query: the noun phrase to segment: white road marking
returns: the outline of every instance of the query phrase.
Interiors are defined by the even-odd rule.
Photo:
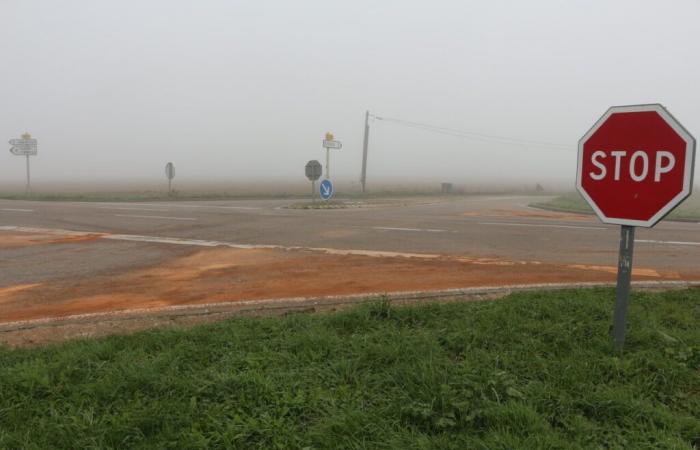
[[[168,210],[162,209],[151,209],[147,208],[131,207],[115,207],[101,206],[97,208],[111,210],[129,210],[142,211],[146,211],[159,212],[166,211]]]
[[[358,255],[374,257],[405,257],[429,259],[442,258],[441,254],[433,254],[398,252],[355,249],[337,249],[318,247],[308,247],[258,244],[239,244],[230,242],[202,240],[168,237],[120,234],[102,234],[98,232],[75,231],[69,230],[12,226],[0,226],[0,231],[9,231],[50,234],[59,235],[80,236],[98,235],[101,239],[124,241],[186,245],[205,247],[225,247],[239,249],[264,249],[317,251],[337,255]]]
[[[119,214],[114,214],[114,216],[119,217],[141,218],[148,219],[172,220],[190,221],[194,221],[198,220],[197,218],[183,217],[156,216],[148,215],[141,215]]]
[[[487,202],[501,200],[510,200],[528,198],[533,198],[529,196],[488,196],[490,197],[469,198],[468,196],[465,200],[469,202]]]
[[[139,204],[131,204],[137,206],[157,207],[166,208],[204,208],[221,209],[244,210],[257,210],[264,209],[261,207],[235,206],[209,205],[200,205],[178,204],[167,203],[165,204],[137,203]]]
[[[650,240],[636,239],[635,242],[640,243],[658,244],[667,245],[677,245],[696,246],[700,246],[700,242],[684,241],[670,241],[654,240]]]
[[[67,230],[14,226],[7,226],[0,226],[0,231],[11,231],[50,234],[72,236],[85,236],[96,235],[102,239],[137,242],[156,243],[205,247],[225,247],[237,249],[265,249],[318,251],[329,254],[342,255],[358,255],[374,257],[407,257],[427,259],[437,259],[443,255],[437,254],[398,252],[357,249],[338,249],[318,247],[285,246],[281,245],[249,244],[240,244],[231,242],[180,238],[122,234],[104,234],[97,232]],[[667,245],[681,245],[700,246],[700,242],[682,241],[638,240],[636,242]],[[475,261],[471,258],[458,258],[463,261]],[[508,224],[506,223],[494,223],[498,224]]]
[[[34,210],[33,209],[29,209],[11,208],[0,208],[0,211],[17,212],[34,212]]]
[[[217,241],[202,240],[160,237],[137,235],[113,234],[101,236],[105,239],[124,241],[155,243],[160,243],[182,245],[187,245],[209,247],[237,245],[235,244],[228,244],[223,242]],[[243,248],[249,248],[248,246]]]
[[[534,227],[554,228],[573,229],[607,230],[608,228],[604,227],[586,226],[563,225],[547,224],[517,223],[513,222],[478,222],[479,225],[486,225],[509,226]]]
[[[441,229],[432,229],[412,228],[390,227],[373,227],[371,228],[379,230],[397,231],[401,231],[424,232],[446,232],[449,230]]]
[[[0,226],[0,231],[14,231],[31,233],[48,234],[64,236],[87,236],[96,234],[100,234],[100,232],[77,231],[73,230],[51,229],[43,228],[27,227],[7,225],[8,226]]]

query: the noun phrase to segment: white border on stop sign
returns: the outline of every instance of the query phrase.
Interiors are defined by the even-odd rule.
[[[695,139],[673,116],[673,115],[660,104],[643,104],[639,105],[613,106],[608,109],[578,142],[578,150],[576,188],[594,210],[601,221],[605,223],[633,226],[652,227],[660,221],[692,193],[695,161]],[[601,211],[593,200],[585,191],[582,186],[583,148],[584,144],[612,114],[623,112],[645,112],[648,111],[656,111],[686,143],[685,172],[683,190],[647,221],[608,217]]]

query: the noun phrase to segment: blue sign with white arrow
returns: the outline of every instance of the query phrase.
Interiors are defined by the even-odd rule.
[[[324,179],[320,184],[320,196],[322,200],[329,200],[333,195],[334,191],[332,182],[328,179]]]

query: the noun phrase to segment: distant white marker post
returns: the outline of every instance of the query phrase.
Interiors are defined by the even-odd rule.
[[[20,139],[12,139],[8,142],[11,145],[10,152],[15,155],[20,156],[26,156],[26,187],[25,192],[27,195],[31,192],[30,175],[30,167],[29,156],[37,155],[37,139],[32,138],[30,134],[25,132]]]

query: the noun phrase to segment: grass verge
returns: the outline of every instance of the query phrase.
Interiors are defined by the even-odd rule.
[[[127,191],[123,192],[73,192],[45,193],[37,192],[28,194],[17,192],[0,192],[0,199],[13,200],[58,201],[111,202],[166,201],[221,200],[284,199],[298,199],[306,202],[309,198],[309,193],[293,192],[236,192],[214,191],[174,191],[171,195],[163,191]],[[528,194],[527,192],[498,191],[494,192],[484,191],[466,193],[458,192],[451,194],[441,194],[439,190],[425,189],[379,189],[364,193],[350,190],[341,190],[337,196],[346,199],[356,199],[360,200],[394,198],[421,197],[458,198],[466,196],[481,195]]]
[[[533,207],[548,210],[564,212],[570,212],[586,214],[593,214],[593,211],[584,199],[577,193],[570,193],[552,199],[545,202],[536,202],[529,205]],[[668,215],[666,219],[681,221],[696,221],[700,220],[700,198],[697,196],[692,196]]]
[[[423,449],[606,448],[691,449],[700,446],[700,290],[634,294],[631,305],[626,352],[622,358],[612,354],[609,336],[613,291],[609,289],[517,293],[499,301],[392,307],[387,300],[332,314],[294,314],[284,317],[234,318],[222,323],[181,330],[158,330],[42,348],[0,351],[0,448],[290,448],[329,449],[348,448]]]
[[[132,192],[95,192],[73,193],[68,192],[62,193],[32,193],[28,195],[23,193],[6,193],[0,192],[0,199],[15,200],[60,201],[105,202],[174,201],[182,200],[186,201],[199,200],[237,200],[260,199],[283,199],[304,198],[304,195],[288,193],[242,193],[220,192],[183,192],[177,191],[170,194],[160,191],[136,191]]]

